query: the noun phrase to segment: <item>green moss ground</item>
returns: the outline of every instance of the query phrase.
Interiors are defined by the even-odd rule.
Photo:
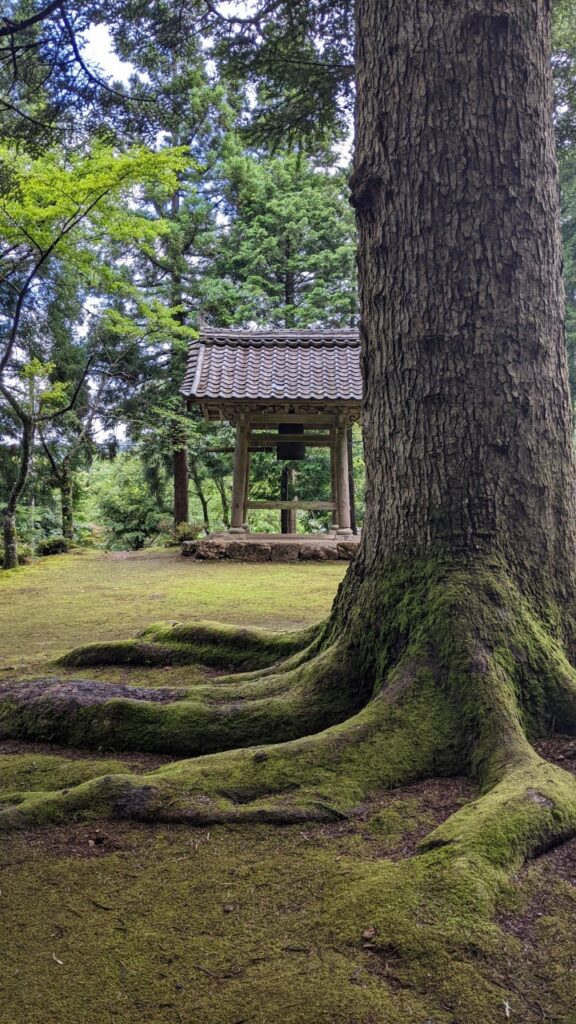
[[[337,586],[346,571],[345,563],[247,565],[241,563],[197,562],[184,558],[174,549],[153,549],[137,553],[88,551],[40,559],[31,566],[0,574],[0,606],[7,611],[0,616],[0,678],[46,673],[47,662],[80,645],[95,641],[124,640],[155,622],[210,620],[278,629],[296,629],[322,619],[328,613]],[[176,685],[183,678],[189,686],[195,670],[187,666],[157,670],[139,669],[138,674],[150,686],[156,681]],[[115,681],[128,676],[122,669],[99,673],[99,677]],[[70,675],[94,675],[73,670]]]
[[[490,877],[450,858],[450,847],[418,854],[418,845],[433,828],[476,795],[468,783],[458,780],[434,780],[373,796],[357,819],[277,828],[253,825],[194,829],[100,821],[4,835],[0,852],[0,1024],[343,1024],[497,1024],[503,1022],[574,1024],[576,997],[576,840],[525,867],[510,883],[495,867]],[[256,566],[189,563],[170,550],[120,558],[98,553],[57,557],[0,577],[0,669],[4,676],[53,672],[49,660],[84,642],[126,638],[154,621],[210,619],[280,628],[305,626],[326,614],[343,571],[341,566]],[[108,773],[145,770],[147,765],[128,754],[76,757],[42,748],[0,744],[0,794],[65,787]],[[206,678],[201,669],[187,666],[167,669],[90,669],[88,676],[156,685]]]

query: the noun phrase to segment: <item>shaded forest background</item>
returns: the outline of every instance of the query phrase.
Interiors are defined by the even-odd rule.
[[[190,523],[180,537],[228,526],[232,433],[226,425],[206,424],[197,412],[186,413],[178,396],[188,346],[202,320],[222,326],[343,327],[357,323],[354,216],[348,201],[351,68],[349,6],[343,4],[335,38],[322,39],[322,3],[309,6],[315,17],[301,25],[293,3],[276,4],[285,17],[254,47],[253,28],[215,17],[210,5],[156,3],[110,3],[77,11],[61,6],[34,22],[35,5],[16,3],[9,12],[13,23],[31,20],[29,28],[0,36],[0,355],[10,347],[10,357],[0,369],[0,504],[6,505],[18,480],[29,420],[30,459],[16,514],[21,554],[58,549],[61,536],[78,543],[132,549],[173,539],[172,472],[175,453],[187,447],[190,477]],[[556,127],[561,179],[568,340],[573,394],[576,386],[576,21],[572,2],[557,5],[555,31]],[[115,53],[133,68],[128,81],[116,82],[82,57],[86,32],[97,23],[107,25]],[[296,491],[301,499],[330,497],[327,453],[310,451],[298,468]],[[264,452],[253,457],[253,497],[278,496],[282,464]],[[353,437],[358,519],[363,513],[363,463],[360,430]],[[252,529],[277,529],[278,513],[252,513]],[[299,529],[321,529],[327,524],[320,513],[300,513]]]

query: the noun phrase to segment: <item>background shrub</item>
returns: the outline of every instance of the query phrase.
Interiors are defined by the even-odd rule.
[[[65,553],[69,552],[70,543],[64,536],[53,536],[44,539],[39,542],[36,549],[38,555],[43,556]]]

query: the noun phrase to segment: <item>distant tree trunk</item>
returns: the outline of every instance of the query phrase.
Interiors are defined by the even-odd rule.
[[[62,464],[58,481],[61,497],[62,521],[62,532],[63,536],[70,540],[74,540],[74,525],[73,494],[74,484],[72,471],[69,462],[65,459]]]
[[[188,454],[185,436],[175,431],[173,437],[173,468],[174,490],[174,527],[182,523],[187,523],[189,519],[189,505],[188,482],[189,477],[188,466]]]
[[[16,527],[16,511],[19,499],[24,489],[28,473],[34,437],[34,425],[31,419],[26,418],[22,423],[22,437],[19,472],[10,493],[3,515],[3,534],[4,554],[3,565],[4,569],[11,569],[18,566],[18,545]]]
[[[295,472],[293,466],[285,465],[282,470],[280,496],[281,500],[286,501],[291,499],[294,482]],[[296,509],[281,509],[281,534],[288,534],[296,532]]]
[[[215,476],[215,482],[221,499],[223,524],[226,529],[230,526],[230,511],[227,491],[225,483],[223,478],[219,476]]]
[[[173,514],[175,528],[182,523],[189,523],[189,495],[188,440],[186,430],[182,423],[175,422],[172,434],[172,444],[174,495]],[[173,244],[172,235],[168,248],[168,255],[172,262],[170,302],[174,308],[182,305],[182,282],[181,269],[182,253],[177,243]],[[181,354],[175,345],[172,350],[171,362],[172,366],[172,377],[175,388],[182,371]],[[173,222],[178,222],[181,202],[180,192],[178,188],[172,195],[170,205],[170,217]],[[183,327],[186,322],[186,313],[181,308],[175,315],[176,322]],[[180,412],[183,417],[186,413],[186,406],[183,402]],[[179,139],[173,135],[172,144],[179,145]]]
[[[284,245],[285,266],[284,279],[284,311],[285,325],[288,327],[294,327],[294,310],[296,299],[296,281],[295,274],[290,264],[292,253],[292,247],[290,238],[286,237]]]
[[[203,513],[203,518],[206,531],[208,534],[210,531],[209,506],[202,485],[202,481],[197,466],[196,461],[193,457],[191,460],[190,467],[191,475],[195,490],[200,501]]]

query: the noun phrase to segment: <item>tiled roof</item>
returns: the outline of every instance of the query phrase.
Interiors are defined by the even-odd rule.
[[[226,330],[202,328],[199,340],[191,343],[182,394],[193,399],[265,400],[269,399],[358,401],[362,400],[362,382],[360,368],[360,342],[356,330],[276,330],[272,331]]]

